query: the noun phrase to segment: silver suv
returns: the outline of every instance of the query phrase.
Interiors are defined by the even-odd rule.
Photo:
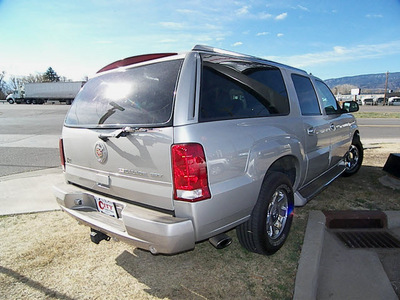
[[[141,55],[115,62],[101,69],[95,77],[88,81],[76,97],[66,117],[60,144],[60,151],[66,183],[54,188],[55,196],[62,209],[91,229],[91,238],[95,243],[113,237],[154,253],[172,254],[193,249],[196,243],[208,239],[219,249],[230,244],[230,239],[225,233],[235,227],[240,244],[250,251],[262,254],[272,254],[280,248],[287,238],[292,221],[294,207],[303,205],[341,174],[352,175],[361,167],[363,151],[355,119],[350,113],[358,110],[357,102],[346,102],[341,108],[328,87],[320,80],[301,70],[258,58],[204,46],[195,46],[191,51],[181,54],[173,53]]]

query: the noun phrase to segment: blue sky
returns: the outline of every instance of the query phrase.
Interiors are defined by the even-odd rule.
[[[119,59],[139,54],[161,52],[178,52],[190,50],[195,44],[203,44],[270,59],[304,69],[323,79],[363,74],[390,72],[400,72],[400,0],[312,0],[308,1],[276,0],[268,1],[255,0],[239,1],[216,0],[212,1],[190,0],[183,1],[153,0],[67,0],[0,0],[0,71],[6,71],[7,75],[26,75],[45,72],[50,65],[59,75],[75,80],[82,80],[84,76],[91,76],[104,65]]]

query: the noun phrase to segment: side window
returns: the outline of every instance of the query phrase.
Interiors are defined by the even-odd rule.
[[[341,113],[341,110],[336,99],[329,88],[322,81],[316,80],[316,87],[321,98],[323,107],[325,110],[326,114],[334,114]]]
[[[267,68],[242,65],[236,69],[234,64],[226,65],[205,62],[203,66],[200,95],[200,121],[209,121],[240,118],[263,117],[278,115],[285,115],[289,113],[289,103],[282,77],[280,73],[279,69],[266,67]],[[278,82],[281,81],[277,86],[270,87],[274,82]],[[274,80],[273,77],[279,77]]]
[[[276,68],[264,68],[262,69],[255,69],[246,71],[245,74],[251,78],[256,80],[261,83],[267,87],[269,87],[274,90],[274,92],[278,94],[287,99],[287,94],[286,89],[280,70]]]
[[[311,82],[309,78],[296,74],[292,74],[292,78],[301,110],[302,115],[320,115],[321,113],[317,97],[315,91]]]

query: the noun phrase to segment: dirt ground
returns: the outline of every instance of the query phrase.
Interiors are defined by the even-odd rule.
[[[340,178],[305,206],[295,210],[295,216],[291,232],[285,246],[274,255],[268,257],[250,253],[240,247],[233,229],[228,233],[233,239],[232,245],[222,250],[216,250],[207,242],[199,243],[193,251],[173,256],[154,256],[123,243],[103,242],[97,245],[90,242],[88,228],[77,224],[73,219],[61,211],[0,217],[0,299],[239,299],[291,299],[309,210],[341,209],[374,210],[400,210],[400,191],[382,185],[378,180],[386,174],[381,170],[390,153],[400,153],[400,144],[366,145],[364,163],[359,173],[349,178]]]

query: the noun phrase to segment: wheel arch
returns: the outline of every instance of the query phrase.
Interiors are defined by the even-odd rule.
[[[268,169],[265,175],[266,176],[271,172],[279,172],[284,174],[287,175],[291,182],[293,187],[297,184],[299,175],[300,173],[300,164],[298,158],[293,155],[288,155],[281,157],[274,162]]]
[[[352,141],[353,140],[356,138],[358,138],[360,141],[361,143],[360,133],[358,129],[356,129],[353,133]]]

